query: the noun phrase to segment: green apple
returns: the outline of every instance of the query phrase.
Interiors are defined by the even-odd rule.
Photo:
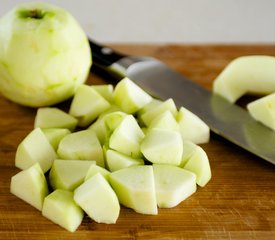
[[[183,143],[183,152],[181,162],[179,165],[179,167],[184,167],[184,166],[194,153],[195,152],[197,147],[199,146],[193,143],[193,142],[188,140],[184,140]]]
[[[95,90],[110,103],[113,102],[113,85],[109,84],[105,84],[101,85],[94,85],[91,87]]]
[[[148,129],[157,128],[167,129],[169,130],[180,131],[179,125],[176,120],[172,113],[169,111],[165,111],[167,112],[162,113],[158,116],[153,119],[148,127]]]
[[[128,78],[127,77],[118,82],[114,90],[114,103],[120,107],[123,111],[127,113],[132,114],[136,112],[152,100],[152,97],[138,86],[132,81]]]
[[[188,170],[192,172],[196,175],[196,181],[199,186],[203,187],[208,183],[211,178],[211,170],[209,160],[207,155],[205,151],[199,146],[197,146],[197,147],[187,162],[184,166],[184,169]]]
[[[196,175],[193,173],[176,166],[160,164],[153,164],[153,167],[155,183],[157,203],[160,208],[171,208],[176,206],[184,200],[193,194],[196,190]]]
[[[46,197],[44,201],[42,212],[42,215],[60,226],[71,232],[75,232],[78,227],[81,223],[84,216],[84,212],[83,211],[75,202],[73,198],[73,193],[69,191],[61,189],[57,189]]]
[[[109,171],[106,169],[97,165],[94,164],[90,166],[85,177],[84,181],[86,181],[90,178],[97,174],[98,173],[100,173],[108,182],[109,180],[110,171]]]
[[[131,208],[138,213],[155,215],[158,213],[156,197],[153,169],[152,165],[142,165],[140,166],[134,166],[116,171],[110,174],[110,182],[118,197],[120,203],[127,207]]]
[[[91,165],[95,165],[96,161],[82,160],[64,160],[56,159],[53,163],[52,167],[49,174],[49,182],[52,188],[55,189],[61,189],[68,190],[72,191],[81,184],[82,184],[89,169]]]
[[[178,112],[177,119],[179,126],[180,132],[182,136],[183,140],[189,140],[197,144],[207,143],[209,141],[210,135],[210,129],[207,124],[204,123],[198,116],[194,114],[190,111],[183,107],[181,107]]]
[[[173,99],[169,99],[165,101],[160,103],[155,105],[157,106],[150,108],[142,114],[140,116],[141,122],[145,124],[147,126],[149,126],[153,119],[163,113],[167,111],[169,111],[173,114],[172,115],[176,117],[177,113],[177,109]]]
[[[21,169],[25,169],[28,168],[37,162],[39,163],[44,173],[48,171],[51,167],[53,162],[56,157],[56,153],[52,146],[49,142],[44,134],[40,128],[36,128],[30,132],[23,140],[18,146],[15,157],[15,166]]]
[[[81,160],[95,160],[97,164],[104,167],[104,161],[102,148],[98,139],[94,131],[90,129],[86,129],[88,130],[83,130],[66,135],[60,142],[58,148],[57,152],[58,156],[62,159]]]
[[[146,134],[142,142],[140,147],[142,152],[146,159],[153,163],[170,164],[175,165],[179,165],[181,162],[183,151],[183,141],[180,134],[178,132],[165,129],[153,128]]]
[[[268,95],[259,99],[249,103],[247,106],[247,108],[252,117],[256,120],[275,131],[275,93]]]
[[[91,52],[86,34],[69,12],[56,6],[40,2],[42,3],[25,3],[17,6],[0,19],[0,91],[4,96],[13,101],[27,106],[38,107],[51,105],[67,99],[73,95],[77,86],[78,86],[86,81],[91,65]]]
[[[144,165],[144,161],[143,159],[139,159],[133,158],[118,152],[110,149],[106,151],[106,165],[107,165],[109,170],[112,172],[116,171],[120,169],[132,166],[140,165]]]
[[[99,115],[105,111],[110,107],[110,103],[95,90],[90,86],[86,85],[82,85],[77,88],[77,89],[71,104],[70,108],[69,113],[77,119],[78,119],[78,125],[82,127],[86,127],[92,123]]]
[[[275,71],[275,56],[254,55],[256,56],[246,56],[240,57],[235,59],[231,62],[226,67],[217,77],[214,81],[213,89],[215,93],[221,95],[229,101],[233,103],[242,96],[247,93],[254,94],[270,94],[275,91],[275,83],[274,79]]]
[[[71,131],[73,131],[77,125],[77,119],[63,111],[57,108],[53,107],[46,107],[42,108],[39,108],[36,115],[34,125],[35,128],[39,127],[42,128],[66,128],[70,130]]]
[[[39,210],[42,210],[44,199],[48,194],[49,192],[46,179],[42,170],[39,164],[35,162],[35,164],[28,168],[18,173],[11,178],[11,182],[10,189],[11,193],[28,203],[34,207]]]
[[[117,197],[114,191],[109,184],[105,178],[98,172],[97,174],[90,178],[77,188],[74,192],[74,199],[79,206],[87,213],[90,218],[99,223],[103,223],[112,224],[116,222],[120,212],[120,205]]]
[[[131,115],[126,115],[114,131],[110,137],[109,142],[109,147],[112,149],[132,157],[137,158],[141,157],[140,146],[140,144],[144,136],[143,132],[142,131],[134,117]]]
[[[51,144],[55,151],[58,149],[58,146],[61,140],[67,135],[71,133],[67,128],[44,128],[46,129],[41,129],[44,134],[48,140],[50,144]]]

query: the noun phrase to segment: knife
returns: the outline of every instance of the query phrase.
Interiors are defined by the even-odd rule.
[[[92,40],[89,40],[92,51],[93,63],[92,71],[100,70],[101,73],[107,73],[113,75],[118,81],[126,76],[129,78],[152,96],[165,100],[172,97],[177,107],[183,106],[198,116],[210,127],[211,131],[217,134],[248,151],[275,165],[275,132],[253,119],[247,111],[235,104],[232,104],[222,97],[209,91],[201,86],[188,79],[184,76],[171,69],[167,65],[152,57],[134,56],[125,55],[115,51],[109,47],[101,45]]]

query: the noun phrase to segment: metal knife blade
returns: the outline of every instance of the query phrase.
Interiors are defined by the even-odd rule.
[[[269,162],[275,165],[275,132],[254,120],[247,111],[237,105],[231,103],[222,97],[212,93],[204,88],[171,69],[166,65],[156,59],[148,57],[144,57],[128,56],[120,54],[107,47],[101,46],[90,40],[90,45],[92,50],[93,60],[93,66],[108,72],[113,75],[119,80],[126,76],[128,77],[142,88],[153,96],[165,100],[172,97],[178,107],[183,106],[201,118],[210,128],[213,132]]]

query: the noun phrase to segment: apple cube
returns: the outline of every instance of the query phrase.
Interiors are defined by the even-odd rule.
[[[90,178],[77,188],[74,192],[74,199],[79,206],[87,213],[90,218],[99,223],[104,223],[111,224],[116,222],[119,215],[120,209],[120,205],[117,197],[114,191],[109,184],[105,178],[99,173]]]
[[[53,163],[49,176],[49,182],[53,189],[61,189],[68,190],[72,191],[81,184],[84,180],[90,166],[95,164],[95,161],[81,160],[64,160],[56,159]]]
[[[144,135],[141,129],[135,119],[132,115],[128,115],[123,118],[123,119],[118,126],[114,131],[111,136],[109,140],[109,147],[112,149],[125,154],[134,158],[138,158],[141,157],[140,146],[140,144],[144,136]]]
[[[142,122],[143,123],[147,126],[149,126],[153,119],[163,113],[167,111],[170,111],[174,117],[177,113],[177,109],[173,99],[169,99],[165,101],[150,109],[141,115],[140,118]]]
[[[199,146],[193,143],[193,142],[188,140],[184,140],[183,143],[183,153],[181,163],[180,162],[179,167],[184,167],[184,166],[194,153],[195,152],[197,147]]]
[[[120,169],[132,166],[139,165],[144,165],[144,163],[143,159],[137,159],[130,157],[126,155],[110,149],[106,151],[106,163],[108,167],[108,168],[111,172],[116,171]]]
[[[36,115],[34,125],[35,128],[39,127],[42,128],[66,128],[70,130],[71,131],[73,131],[77,125],[77,119],[61,110],[57,108],[51,107],[47,107],[43,108],[39,108]]]
[[[158,213],[156,197],[155,188],[153,169],[151,165],[143,165],[139,166],[135,166],[123,169],[110,173],[110,182],[118,197],[120,203],[127,207],[131,208],[138,213],[155,215]]]
[[[95,90],[90,86],[86,85],[82,85],[77,88],[77,89],[71,104],[70,108],[69,113],[77,119],[78,119],[78,125],[82,127],[86,127],[94,121],[99,115],[105,111],[110,107],[110,103],[106,100]]]
[[[65,128],[44,128],[46,129],[41,129],[44,134],[54,149],[56,151],[61,140],[62,139],[67,135],[71,133],[69,129]]]
[[[190,158],[184,166],[184,169],[188,170],[192,172],[196,175],[196,181],[199,186],[203,187],[208,183],[211,178],[211,170],[209,161],[207,155],[203,149],[199,146],[198,145],[194,152]]]
[[[42,170],[39,164],[35,162],[35,164],[28,168],[18,173],[11,178],[11,182],[10,189],[11,193],[34,207],[39,210],[42,210],[43,203],[44,199],[48,194],[49,192],[46,179]]]
[[[110,103],[113,102],[113,85],[109,84],[106,84],[102,85],[96,85],[90,86],[95,90]]]
[[[18,146],[16,153],[15,160],[15,166],[21,169],[25,169],[28,168],[37,162],[40,164],[41,168],[44,173],[48,171],[52,165],[53,162],[56,157],[56,153],[52,146],[49,142],[44,134],[41,130],[40,128],[36,128],[30,132],[23,140]]]
[[[76,231],[76,230],[81,223],[84,216],[84,212],[83,211],[75,202],[73,198],[73,193],[69,191],[61,189],[57,189],[46,197],[43,205],[42,214],[44,216],[53,222],[64,228],[69,231],[72,232]]]
[[[132,81],[128,78],[123,78],[116,86],[114,92],[114,100],[115,104],[119,106],[123,111],[127,113],[132,114],[136,112],[152,100],[152,97],[143,90]]]
[[[155,183],[157,203],[160,208],[171,208],[176,206],[184,200],[193,194],[196,190],[196,175],[193,173],[176,166],[160,164],[153,164],[153,167]]]
[[[183,141],[180,134],[178,132],[165,129],[153,128],[146,134],[141,144],[141,151],[147,160],[153,163],[170,164],[175,165],[179,165],[181,161],[183,152]]]
[[[84,130],[72,133],[64,137],[60,142],[57,152],[59,156],[61,159],[82,160],[95,160],[97,164],[104,167],[104,160],[102,148],[98,139],[94,131],[90,129],[86,130]]]
[[[83,181],[87,181],[90,178],[97,174],[98,173],[100,173],[108,182],[109,180],[110,171],[109,171],[106,169],[94,164],[90,166],[85,177],[85,180]]]
[[[167,129],[169,130],[178,131],[180,130],[179,125],[176,120],[172,113],[170,111],[166,111],[153,119],[150,124],[148,128],[148,129],[157,128]]]
[[[247,105],[247,108],[252,117],[256,120],[275,131],[275,93],[268,95],[252,102]]]
[[[199,117],[183,107],[182,106],[179,110],[177,118],[179,124],[180,132],[182,136],[183,140],[189,140],[197,144],[207,143],[209,141],[210,135],[210,129]]]

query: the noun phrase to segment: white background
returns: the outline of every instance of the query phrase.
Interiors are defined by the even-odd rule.
[[[231,43],[275,43],[275,0],[70,0],[49,0],[48,2],[64,8],[71,12],[88,34],[98,41],[104,42],[121,43]],[[26,1],[14,0],[0,0],[0,16],[17,4]]]

